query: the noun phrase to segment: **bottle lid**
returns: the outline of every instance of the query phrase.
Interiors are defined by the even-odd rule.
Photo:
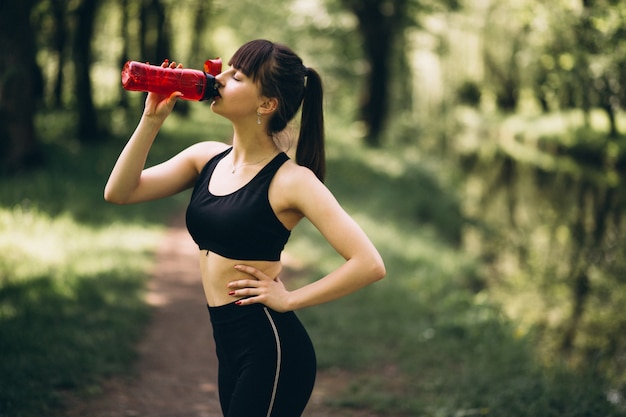
[[[213,76],[216,76],[220,74],[222,70],[222,62],[221,58],[217,57],[219,58],[211,59],[205,61],[204,66],[204,72],[209,74]]]

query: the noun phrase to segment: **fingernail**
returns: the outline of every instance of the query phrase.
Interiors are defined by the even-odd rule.
[[[230,295],[231,295],[231,296],[235,294],[235,291],[231,291],[227,294]]]
[[[235,304],[237,305],[241,305],[242,302],[240,301],[236,301]]]

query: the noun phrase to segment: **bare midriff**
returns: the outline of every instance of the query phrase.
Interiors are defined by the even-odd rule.
[[[201,250],[199,256],[201,274],[204,291],[208,305],[212,307],[219,306],[231,303],[243,297],[236,297],[229,295],[230,290],[227,285],[233,281],[247,279],[256,279],[250,275],[239,271],[235,269],[235,265],[247,265],[258,269],[270,277],[274,278],[278,276],[282,269],[282,265],[280,261],[263,261],[235,260],[227,258],[213,252]]]

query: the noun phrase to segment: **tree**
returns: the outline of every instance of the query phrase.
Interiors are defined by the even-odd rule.
[[[626,48],[626,5],[616,0],[599,0],[595,1],[583,1],[578,8],[556,8],[550,21],[553,32],[542,47],[542,53],[535,70],[535,93],[542,102],[549,96],[556,97],[555,106],[561,109],[581,108],[588,122],[592,108],[600,108],[605,112],[609,123],[609,137],[614,138],[618,137],[617,113],[626,98],[626,77],[623,69],[626,62],[624,55]]]
[[[30,20],[31,13],[35,0],[3,0],[0,4],[0,48],[3,52],[3,64],[0,68],[0,170],[6,172],[12,172],[20,169],[36,161],[39,155],[39,151],[34,128],[34,116],[36,108],[36,98],[40,95],[42,87],[41,75],[35,60],[35,45],[32,26]]]
[[[129,0],[120,0],[121,18],[121,22],[120,35],[123,40],[121,53],[118,62],[119,68],[122,68],[125,63],[129,60],[129,49],[130,37],[129,20],[130,22],[129,13]],[[123,93],[123,88],[120,83],[119,89],[122,93],[120,97],[119,105],[124,108],[128,108],[128,100],[127,95]]]
[[[67,49],[67,43],[69,35],[69,28],[67,20],[68,0],[51,0],[49,3],[49,13],[53,21],[53,31],[50,37],[51,47],[56,56],[57,66],[56,78],[54,82],[52,102],[54,107],[59,108],[63,107],[63,91],[65,80],[63,67],[67,57],[66,53]]]
[[[170,31],[166,20],[167,15],[166,10],[163,4],[160,0],[142,0],[140,10],[140,52],[142,57],[150,62],[160,64],[163,59],[169,58],[171,53],[170,42]]]
[[[389,95],[388,97],[391,53],[397,38],[406,26],[407,0],[341,0],[342,4],[356,16],[358,23],[358,29],[363,41],[363,51],[368,64],[368,71],[360,104],[360,117],[366,124],[368,130],[365,141],[372,146],[380,146],[380,137],[387,114]]]
[[[75,84],[78,112],[78,136],[81,141],[93,141],[98,139],[101,134],[98,124],[98,119],[93,100],[90,72],[92,60],[91,45],[94,29],[94,25],[97,9],[99,5],[99,0],[83,0],[76,10],[76,32],[74,35],[74,62],[76,85]]]
[[[358,22],[358,29],[363,42],[363,49],[368,68],[365,85],[360,104],[361,118],[367,126],[366,142],[371,146],[379,146],[389,107],[389,95],[392,63],[394,59],[394,52],[403,53],[405,43],[404,34],[406,28],[412,25],[418,25],[418,19],[423,15],[440,9],[455,9],[460,6],[456,0],[340,0],[341,5],[354,14]]]

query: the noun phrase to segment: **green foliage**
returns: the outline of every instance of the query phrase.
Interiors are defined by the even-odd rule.
[[[457,94],[459,102],[463,104],[475,107],[480,104],[481,92],[479,87],[476,82],[471,81],[467,80],[458,88]]]
[[[143,298],[147,272],[153,262],[153,253],[169,217],[180,209],[181,199],[126,207],[113,206],[103,201],[102,194],[107,176],[123,143],[119,142],[106,146],[84,147],[62,135],[67,126],[65,114],[41,115],[39,122],[46,139],[46,164],[38,170],[0,180],[0,328],[0,415],[23,417],[50,415],[60,407],[63,391],[93,392],[98,390],[99,378],[126,371],[136,357],[135,344],[148,317],[149,310]],[[155,146],[151,164],[186,145],[174,132],[181,132],[187,137],[199,134],[198,128],[178,124],[174,116]]]
[[[260,36],[291,45],[309,65],[321,71],[326,87],[329,121],[329,186],[373,238],[386,260],[389,278],[345,299],[301,313],[317,344],[321,366],[347,368],[360,375],[333,400],[339,405],[415,415],[450,416],[487,415],[528,416],[624,415],[613,403],[624,402],[624,324],[623,174],[626,161],[624,138],[616,131],[618,105],[624,98],[625,4],[616,0],[592,2],[466,2],[462,13],[437,13],[404,33],[406,44],[393,46],[406,53],[409,66],[393,66],[397,112],[386,134],[388,149],[364,150],[359,143],[362,127],[354,122],[363,75],[368,71],[354,16],[332,1],[292,1],[273,8],[270,3],[212,1],[210,29],[201,31],[201,51],[189,52],[196,2],[163,1],[173,18],[172,53],[177,56],[220,55],[226,60],[241,43]],[[102,202],[102,189],[113,160],[136,121],[119,112],[119,53],[122,49],[118,3],[104,2],[95,41],[94,89],[101,120],[114,134],[108,146],[85,146],[66,136],[75,114],[40,114],[37,125],[42,135],[45,165],[36,171],[0,179],[0,356],[9,358],[0,364],[0,407],[22,407],[21,415],[38,415],[57,400],[55,389],[95,387],[99,375],[116,372],[133,357],[130,345],[147,314],[139,299],[144,273],[163,220],[180,207],[184,196],[163,203],[114,208]],[[228,140],[228,126],[212,120],[205,124],[207,108],[192,104],[188,124],[177,118],[167,123],[154,148],[150,163],[166,158],[194,141],[208,139]],[[342,262],[307,223],[298,227],[288,248],[306,263],[299,280],[307,281],[323,274]],[[46,94],[50,96],[57,71],[71,75],[52,44],[54,23],[49,14],[50,2],[40,2],[35,20],[40,23],[38,60],[43,70]],[[411,2],[407,20],[416,21],[437,2]],[[576,290],[588,288],[581,316],[574,320]],[[501,118],[496,105],[511,111],[532,111],[531,116]],[[67,80],[62,95],[67,105],[75,99],[75,88]],[[576,272],[587,271],[588,285],[576,286]],[[455,111],[456,100],[476,106],[474,111]],[[126,92],[132,106],[141,106],[142,94]],[[568,328],[576,331],[565,352],[563,335]],[[137,39],[130,39],[130,54],[138,54]],[[608,207],[607,216],[596,215],[598,207]],[[554,110],[578,108],[567,115]],[[603,113],[600,127],[595,106]],[[132,319],[122,323],[119,312]]]
[[[134,345],[148,316],[148,311],[141,298],[143,290],[143,270],[132,266],[128,259],[132,254],[116,257],[118,263],[132,268],[104,271],[100,274],[66,274],[64,279],[47,276],[27,276],[20,280],[6,280],[0,289],[0,376],[2,388],[0,392],[0,413],[9,416],[38,416],[49,413],[61,405],[59,393],[66,390],[84,391],[97,388],[98,377],[124,372],[135,357]],[[147,256],[140,253],[133,256]],[[102,250],[104,256],[110,255]]]
[[[68,213],[52,216],[38,209],[17,206],[0,208],[0,353],[0,365],[0,414],[16,416],[38,416],[59,405],[59,392],[66,389],[81,390],[96,385],[98,377],[122,371],[134,358],[134,343],[140,334],[148,312],[142,298],[146,270],[149,266],[154,245],[160,235],[159,228],[120,223],[98,226],[83,225]],[[65,181],[72,181],[72,177],[64,177]]]
[[[480,260],[450,243],[450,230],[467,225],[450,195],[455,195],[454,178],[446,164],[426,159],[413,149],[372,151],[355,146],[342,131],[341,142],[334,136],[330,154],[328,183],[341,202],[364,228],[380,250],[386,262],[388,274],[384,280],[344,299],[299,313],[311,333],[317,349],[319,365],[325,368],[348,368],[356,375],[330,402],[338,407],[368,408],[389,415],[418,415],[451,416],[470,415],[545,416],[625,415],[606,399],[607,381],[598,373],[574,370],[556,361],[544,362],[535,354],[536,333],[506,315],[487,286],[488,275]],[[310,225],[304,224],[295,230],[289,250],[305,261],[306,273],[299,282],[325,274],[341,262]],[[423,217],[426,207],[440,207],[439,216]]]
[[[621,415],[606,399],[606,380],[601,375],[574,371],[557,363],[542,363],[534,353],[535,333],[517,321],[506,317],[486,289],[487,275],[479,258],[458,249],[458,230],[466,225],[457,196],[458,176],[449,166],[409,146],[399,151],[362,149],[354,132],[343,128],[333,115],[328,120],[333,129],[329,144],[329,187],[373,239],[386,261],[388,278],[340,301],[299,312],[317,345],[320,367],[350,369],[357,377],[331,400],[337,407],[367,407],[389,415],[400,414],[448,416],[469,415],[533,416],[538,415]],[[144,275],[161,228],[153,225],[160,222],[181,203],[140,205],[123,212],[102,203],[101,192],[108,169],[122,144],[91,149],[54,137],[49,142],[48,169],[2,181],[2,231],[0,267],[2,285],[0,289],[0,353],[12,360],[3,362],[2,375],[10,379],[13,388],[3,391],[2,406],[17,415],[37,415],[59,405],[59,390],[96,390],[99,376],[120,372],[133,358],[132,346],[148,313],[141,301]],[[296,228],[287,250],[304,264],[298,283],[319,277],[342,262],[308,222]],[[193,113],[193,124],[173,116],[155,144],[155,162],[204,134],[204,109]],[[227,128],[211,120],[210,136],[227,137]]]
[[[486,119],[478,130],[493,133],[469,153],[475,159],[467,171],[467,188],[464,212],[484,222],[466,230],[467,248],[483,257],[489,267],[486,282],[491,296],[504,306],[507,315],[517,322],[521,330],[534,328],[533,344],[540,360],[549,364],[560,363],[588,378],[600,374],[612,389],[623,393],[625,368],[619,352],[625,345],[622,311],[625,261],[623,242],[626,234],[623,224],[624,217],[623,166],[626,144],[623,139],[608,136],[606,120],[593,111],[590,125],[586,125],[579,113],[555,114],[542,117],[516,116],[492,126]]]

